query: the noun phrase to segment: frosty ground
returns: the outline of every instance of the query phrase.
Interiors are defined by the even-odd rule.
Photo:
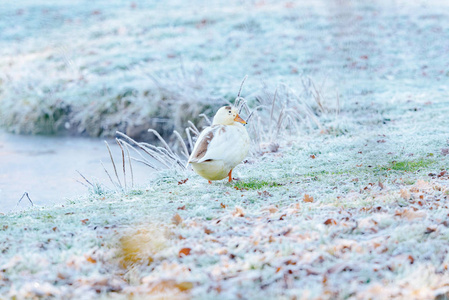
[[[444,120],[449,108],[435,101],[419,110],[407,109],[393,118],[391,124],[379,126],[374,130],[368,126],[362,126],[356,131],[339,136],[324,133],[309,135],[282,147],[280,151],[251,159],[236,169],[234,183],[215,183],[211,185],[191,172],[164,171],[145,189],[74,200],[61,207],[34,209],[24,212],[1,216],[0,295],[17,298],[48,296],[65,297],[149,297],[209,298],[216,297],[225,299],[238,298],[353,298],[357,299],[388,298],[427,299],[448,293],[449,185],[447,135]]]
[[[280,81],[292,89],[280,89],[278,103],[286,103],[287,95],[296,91],[302,107],[310,108],[318,123],[310,120],[311,114],[298,119],[293,133],[283,126],[280,136],[273,135],[269,114],[260,112],[256,125],[264,126],[263,134],[249,126],[251,137],[259,136],[261,144],[277,143],[281,146],[256,148],[246,162],[236,168],[233,183],[218,182],[211,185],[190,171],[162,170],[147,186],[120,192],[97,193],[83,199],[74,198],[63,206],[40,208],[0,216],[0,297],[115,298],[141,298],[156,297],[243,299],[273,298],[326,299],[344,298],[361,299],[417,299],[442,298],[449,292],[448,257],[449,234],[448,113],[447,62],[440,59],[449,48],[447,11],[434,0],[431,6],[416,2],[402,7],[401,3],[369,5],[359,2],[340,2],[350,6],[335,14],[338,5],[326,11],[322,5],[304,6],[297,2],[247,2],[248,9],[243,12],[236,2],[227,9],[199,11],[190,23],[185,20],[189,14],[178,16],[180,22],[154,28],[165,38],[158,47],[162,58],[174,49],[184,56],[185,69],[201,66],[199,89],[191,89],[190,81],[163,80],[163,88],[177,82],[169,94],[178,89],[205,100],[215,91],[218,101],[233,99],[245,73],[250,75],[242,93],[254,108],[263,95],[271,99]],[[122,88],[107,67],[115,64],[97,63],[104,68],[100,77],[90,69],[94,64],[86,63],[88,83],[70,81],[60,89],[52,88],[54,99],[68,100],[66,95],[106,86],[104,97],[98,103],[107,103]],[[2,110],[16,109],[13,93],[29,92],[19,88],[3,90]],[[144,96],[144,86],[132,70],[133,80],[122,81],[135,86],[136,103],[149,104]],[[50,86],[61,77],[49,58],[49,65],[33,59],[31,65],[48,68]],[[202,47],[177,41],[200,36],[204,28],[212,39]],[[302,84],[309,75],[320,91],[303,89]],[[21,76],[13,56],[9,76]],[[227,30],[229,24],[243,23],[243,31]],[[3,79],[3,85],[20,84],[27,81]],[[179,68],[179,64],[155,64],[151,67]],[[41,100],[27,96],[25,103],[36,104]],[[28,131],[11,120],[13,130]],[[154,13],[153,22],[162,22],[165,18]],[[126,18],[130,23],[126,30],[132,30],[135,18]],[[173,15],[177,10],[167,4],[166,10]],[[103,19],[113,25],[117,20],[107,18]],[[300,23],[293,31],[288,25]],[[267,83],[265,89],[259,84],[263,80]],[[170,59],[153,60],[165,63]],[[127,60],[132,56],[117,56]]]

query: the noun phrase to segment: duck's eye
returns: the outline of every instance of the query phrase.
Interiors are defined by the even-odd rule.
[[[229,111],[229,115],[230,114],[233,112]]]

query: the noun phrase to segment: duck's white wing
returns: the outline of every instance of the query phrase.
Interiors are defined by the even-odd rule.
[[[221,125],[212,125],[214,126],[207,127],[202,131],[196,142],[193,150],[189,158],[188,163],[199,163],[207,159],[203,159],[207,153],[208,151],[209,146],[211,142],[216,135],[218,130]]]
[[[243,126],[236,126],[214,125],[213,126],[206,128],[201,134],[195,146],[189,161],[199,163],[209,160],[223,160],[228,164],[234,166],[239,163],[247,154],[249,146],[249,138]]]

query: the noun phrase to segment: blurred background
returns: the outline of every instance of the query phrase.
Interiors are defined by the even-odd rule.
[[[337,107],[342,121],[344,114],[358,121],[340,125],[345,132],[369,118],[373,126],[391,121],[389,114],[424,88],[433,91],[443,102],[447,97],[447,84],[449,77],[449,59],[444,59],[449,51],[449,1],[361,1],[338,0],[316,1],[200,1],[172,1],[32,0],[0,2],[0,212],[4,213],[14,208],[23,193],[27,192],[36,204],[60,203],[85,191],[85,187],[75,181],[80,178],[75,169],[89,177],[105,178],[98,160],[109,161],[103,139],[113,138],[117,129],[140,141],[154,141],[154,136],[146,131],[152,127],[169,139],[173,130],[183,131],[188,119],[200,124],[200,112],[211,116],[220,105],[233,101],[237,94],[243,77],[249,75],[242,93],[254,107],[261,94],[273,93],[279,82],[295,90],[301,90],[306,78],[311,78],[327,107]],[[145,178],[148,174],[143,168],[136,177]],[[423,99],[412,105],[419,105],[430,99]]]

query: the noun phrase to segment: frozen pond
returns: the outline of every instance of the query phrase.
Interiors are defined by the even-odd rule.
[[[0,131],[0,213],[6,213],[16,209],[23,209],[31,205],[25,197],[17,208],[16,205],[22,195],[27,192],[35,205],[49,205],[57,203],[65,203],[68,198],[73,198],[87,194],[87,188],[75,180],[84,181],[76,171],[76,169],[89,179],[95,179],[112,186],[100,163],[100,159],[112,173],[112,167],[107,150],[103,140],[99,139],[64,137],[23,136],[13,135]],[[150,168],[133,163],[134,178],[139,178],[142,184],[151,176],[152,172]],[[121,151],[114,141],[108,141],[116,159],[120,159]]]

